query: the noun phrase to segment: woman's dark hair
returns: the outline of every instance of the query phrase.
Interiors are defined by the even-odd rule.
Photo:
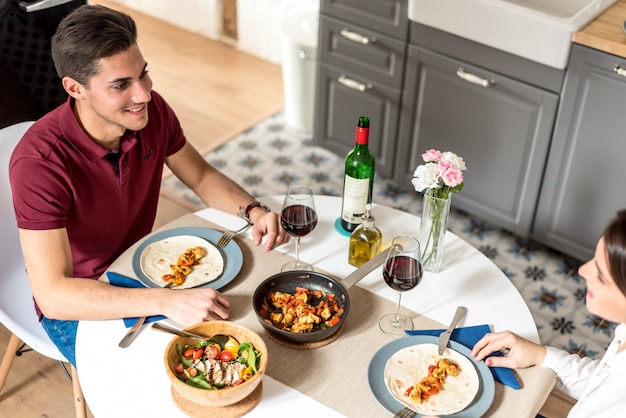
[[[608,263],[609,270],[616,284],[623,294],[626,296],[626,210],[619,210],[616,216],[606,228],[603,234]]]
[[[98,63],[100,59],[105,58],[126,50],[136,43],[137,31],[135,22],[129,15],[100,5],[84,5],[76,9],[60,22],[56,32],[52,39],[52,55],[56,70],[60,78],[67,76],[72,78],[83,85],[88,85],[90,78],[99,72]]]

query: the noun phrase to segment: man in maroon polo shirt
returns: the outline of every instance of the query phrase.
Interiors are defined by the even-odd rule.
[[[260,245],[264,236],[266,252],[287,241],[288,237],[280,226],[278,215],[257,204],[251,195],[206,162],[186,139],[176,116],[162,97],[153,91],[145,60],[138,47],[135,22],[128,15],[100,6],[86,5],[77,9],[61,22],[52,41],[53,58],[64,88],[69,95],[68,101],[35,123],[16,147],[10,163],[10,176],[21,245],[35,301],[44,328],[70,362],[75,365],[74,348],[77,321],[158,315],[165,315],[182,324],[194,324],[205,320],[228,318],[230,301],[214,289],[190,289],[173,292],[166,289],[130,289],[112,286],[96,280],[120,254],[150,231],[155,219],[162,172],[164,163],[209,206],[232,213],[238,213],[243,207],[254,224],[253,233],[255,244]]]

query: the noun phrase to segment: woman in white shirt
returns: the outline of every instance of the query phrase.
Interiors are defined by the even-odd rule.
[[[487,334],[473,347],[472,354],[478,361],[484,359],[487,366],[498,366],[512,368],[523,368],[535,365],[551,368],[557,374],[557,387],[578,401],[567,417],[612,417],[622,416],[626,410],[626,377],[626,353],[623,352],[626,347],[626,210],[622,210],[607,227],[597,245],[593,259],[579,267],[579,275],[585,279],[587,284],[586,307],[592,313],[613,322],[619,323],[616,329],[614,339],[601,360],[580,357],[562,350],[533,343],[509,331]],[[506,356],[487,357],[491,352],[508,349]]]

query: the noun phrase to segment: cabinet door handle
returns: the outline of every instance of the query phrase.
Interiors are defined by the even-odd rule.
[[[350,31],[348,28],[343,28],[340,32],[341,35],[346,38],[354,42],[359,43],[365,45],[376,42],[376,38],[369,38],[358,33]]]
[[[368,84],[364,84],[352,79],[348,78],[344,75],[343,74],[338,77],[338,82],[347,87],[351,89],[363,92],[363,91],[367,90],[371,90],[373,87],[373,85],[369,83]]]
[[[618,64],[614,66],[614,70],[619,76],[626,77],[626,69],[623,68]]]
[[[465,72],[463,68],[459,68],[456,73],[458,77],[464,80],[473,84],[481,86],[487,88],[495,85],[495,80],[489,80],[470,73]]]

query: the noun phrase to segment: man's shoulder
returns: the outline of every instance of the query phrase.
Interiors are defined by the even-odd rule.
[[[48,160],[50,156],[61,143],[66,143],[69,138],[76,135],[74,125],[80,129],[76,121],[72,123],[71,118],[73,115],[68,104],[64,104],[48,113],[33,123],[23,136],[14,149],[11,160],[12,164],[20,160]]]
[[[67,135],[67,129],[75,119],[69,102],[67,102],[48,113],[36,121],[34,123],[24,136],[24,139],[28,139],[32,140],[36,139],[41,140],[49,140],[62,137]]]

